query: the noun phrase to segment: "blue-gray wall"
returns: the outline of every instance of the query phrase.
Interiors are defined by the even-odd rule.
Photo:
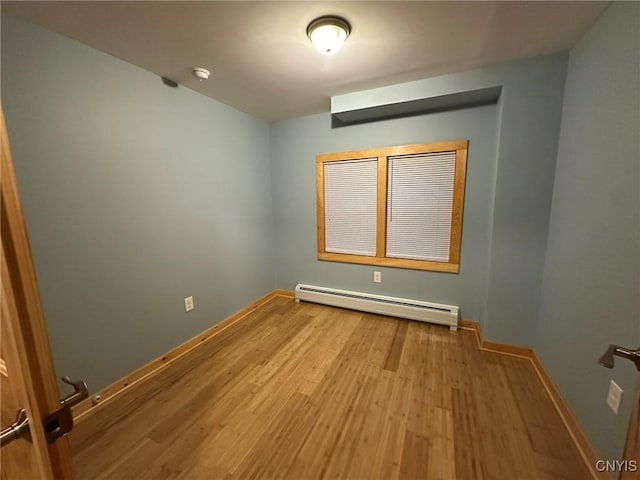
[[[558,139],[567,54],[559,53],[498,66],[346,95],[332,99],[334,110],[349,110],[497,86],[504,87],[498,105],[361,124],[331,130],[329,113],[271,124],[272,174],[275,221],[277,283],[280,288],[292,289],[298,281],[460,305],[463,318],[481,321],[486,339],[531,347],[534,341]],[[316,253],[315,182],[315,157],[317,153],[461,138],[470,138],[460,274],[452,274],[373,267],[317,261]],[[383,271],[383,284],[372,284],[373,270]]]
[[[94,392],[164,353],[274,289],[273,228],[270,185],[269,125],[185,88],[170,89],[157,76],[88,47],[5,15],[2,19],[2,98],[58,376],[85,379]],[[195,311],[184,313],[183,298],[190,295],[195,297]]]
[[[619,459],[622,452],[629,413],[635,388],[636,373],[632,363],[617,358],[615,370],[607,370],[597,365],[597,359],[611,342],[636,349],[640,344],[640,260],[639,231],[640,137],[640,3],[613,3],[570,53],[544,275],[540,313],[535,349],[599,454],[603,459]],[[616,417],[605,404],[609,381],[612,377],[625,391],[620,413]]]
[[[486,254],[488,247],[490,211],[485,207],[490,203],[496,168],[496,134],[499,107],[494,105],[466,110],[390,120],[335,129],[331,129],[331,119],[329,113],[305,117],[277,123],[271,126],[273,198],[276,226],[276,255],[277,283],[280,288],[292,290],[297,282],[304,283],[461,305],[470,318],[477,318],[482,309],[482,290],[476,287],[482,285],[487,265]],[[317,261],[316,182],[315,155],[318,153],[466,138],[470,141],[463,229],[463,242],[460,274],[452,274]],[[373,283],[373,271],[382,271],[382,283]]]

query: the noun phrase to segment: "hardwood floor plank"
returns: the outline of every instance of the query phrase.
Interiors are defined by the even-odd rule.
[[[429,453],[429,441],[427,437],[417,434],[410,430],[406,430],[400,474],[400,478],[413,479],[428,479]],[[461,478],[468,478],[466,477],[458,477]]]
[[[375,461],[374,472],[375,478],[394,479],[399,477],[402,458],[402,453],[409,415],[411,394],[414,380],[412,376],[398,377],[394,379],[391,395],[389,398],[385,421]]]
[[[427,421],[428,429],[426,436],[429,440],[429,450],[428,459],[427,478],[437,480],[448,480],[455,479],[455,464],[445,459],[455,458],[454,442],[453,423],[452,414],[450,410],[440,408],[436,406],[433,406],[428,409],[428,413],[425,417]]]
[[[397,327],[392,346],[387,357],[383,368],[392,372],[396,372],[400,363],[400,359],[404,345],[409,322],[397,322]]]
[[[477,411],[473,400],[468,389],[453,388],[452,391],[452,405],[454,440],[454,448],[456,477],[462,479],[476,479],[481,480],[485,478],[481,462],[482,456],[480,444],[481,440]]]
[[[100,475],[96,477],[96,480],[118,478],[124,480],[136,480],[142,477],[148,469],[148,465],[161,456],[164,450],[163,446],[147,438],[143,438],[140,442],[118,459]]]
[[[308,436],[317,420],[316,413],[307,396],[299,393],[294,393],[283,407],[283,414],[276,419],[263,434],[255,447],[245,458],[233,474],[233,478],[243,479],[264,478],[286,478],[286,473],[293,464],[302,445],[302,442],[288,443],[290,439],[303,440]],[[289,448],[279,448],[283,444],[288,444]]]
[[[344,478],[374,478],[375,464],[374,460],[377,454],[387,419],[388,404],[394,385],[394,380],[395,376],[389,371],[383,370],[374,383],[369,404],[366,411],[367,417],[357,444],[354,449],[352,461],[348,471],[345,472]]]
[[[529,360],[478,349],[474,332],[461,329],[457,332],[438,326],[276,298],[165,368],[160,374],[141,381],[97,409],[71,433],[78,478],[95,480],[152,479],[351,479],[506,480],[583,479],[590,475]]]
[[[332,454],[329,458],[329,462],[323,467],[322,474],[322,478],[343,478],[345,473],[349,471],[350,466],[354,459],[354,454],[366,424],[375,381],[370,376],[363,376],[361,387],[353,401],[353,407],[345,409],[341,420],[342,426],[338,433],[335,443],[335,447]]]

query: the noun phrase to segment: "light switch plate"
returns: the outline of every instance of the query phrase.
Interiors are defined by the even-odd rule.
[[[607,404],[614,413],[618,415],[619,407],[621,402],[623,391],[616,383],[616,382],[611,379],[607,399]]]
[[[194,308],[194,301],[193,296],[189,296],[184,299],[185,311],[185,312],[189,312],[193,310]]]

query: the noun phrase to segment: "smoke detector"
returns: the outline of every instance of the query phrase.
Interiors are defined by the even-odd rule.
[[[201,82],[206,80],[208,79],[210,75],[210,71],[204,68],[200,67],[194,67],[192,70],[192,74]]]

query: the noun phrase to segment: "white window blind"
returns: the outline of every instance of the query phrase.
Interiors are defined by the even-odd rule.
[[[325,252],[372,256],[376,255],[376,217],[377,195],[377,158],[369,159],[329,162],[324,164],[325,237]]]
[[[386,257],[448,262],[449,257],[456,151],[428,154],[388,157],[387,233]]]

